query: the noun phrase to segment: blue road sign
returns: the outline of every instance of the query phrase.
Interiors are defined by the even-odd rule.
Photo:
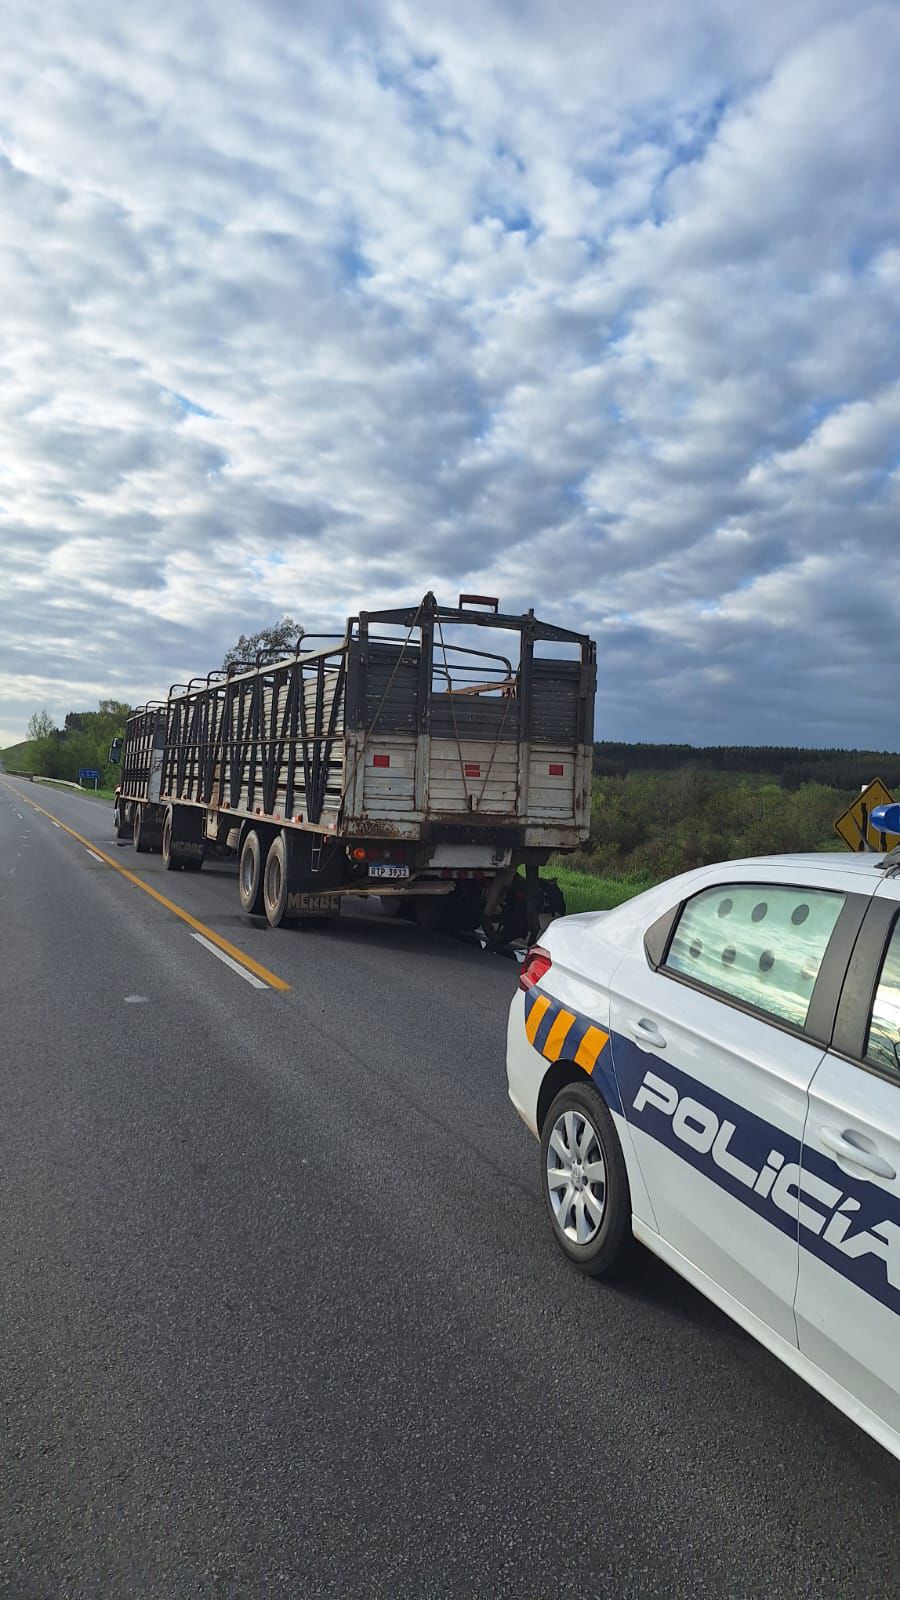
[[[100,774],[98,769],[82,769],[79,769],[79,781],[86,780],[99,780]]]

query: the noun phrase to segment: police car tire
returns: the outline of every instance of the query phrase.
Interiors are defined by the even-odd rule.
[[[637,1249],[632,1230],[632,1211],[630,1189],[623,1154],[610,1114],[598,1093],[586,1081],[566,1085],[552,1102],[544,1121],[541,1140],[541,1185],[544,1202],[558,1246],[573,1264],[592,1277],[612,1276],[626,1271],[632,1266]],[[591,1124],[601,1149],[606,1169],[606,1201],[603,1219],[598,1233],[592,1241],[582,1246],[568,1239],[558,1225],[551,1201],[546,1177],[549,1140],[558,1118],[567,1110],[575,1110]]]

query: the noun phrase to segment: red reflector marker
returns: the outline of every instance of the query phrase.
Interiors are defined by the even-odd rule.
[[[387,754],[375,754],[373,757],[373,767],[388,768],[390,765],[390,756]]]
[[[561,764],[549,764],[549,775],[556,776],[564,776],[564,766]]]
[[[475,763],[464,763],[464,769],[465,777],[480,777],[480,765]]]
[[[518,987],[523,990],[528,990],[539,982],[552,965],[551,957],[547,951],[541,947],[535,946],[528,951],[519,972]]]

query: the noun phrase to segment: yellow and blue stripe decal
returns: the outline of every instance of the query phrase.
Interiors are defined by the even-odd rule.
[[[525,1031],[530,1043],[551,1063],[563,1059],[573,1061],[591,1077],[611,1108],[621,1112],[621,1101],[613,1074],[610,1051],[604,1057],[610,1034],[585,1016],[534,986],[525,992]]]

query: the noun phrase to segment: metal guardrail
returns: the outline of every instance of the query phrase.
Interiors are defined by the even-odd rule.
[[[83,786],[75,782],[48,777],[38,774],[17,774],[17,775],[29,778],[31,782],[37,781],[44,783],[63,787],[67,787],[74,790],[79,793],[89,793],[94,791],[84,790]]]

